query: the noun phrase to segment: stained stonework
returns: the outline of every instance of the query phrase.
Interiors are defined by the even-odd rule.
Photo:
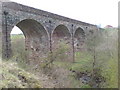
[[[2,59],[1,60],[2,57],[2,3],[0,1],[0,62]]]
[[[67,46],[68,43],[70,47],[70,48],[67,53],[71,53],[74,54],[74,50],[75,52],[76,48],[81,48],[84,43],[85,38],[87,38],[88,37],[90,32],[94,32],[94,34],[95,34],[97,30],[97,27],[98,26],[87,23],[75,20],[65,17],[61,16],[51,13],[37,9],[12,2],[2,2],[1,5],[2,5],[0,11],[1,9],[0,16],[0,34],[2,37],[2,57],[5,58],[10,58],[12,55],[11,45],[10,34],[14,26],[16,26],[20,28],[23,33],[25,37],[25,42],[26,50],[30,50],[33,54],[32,56],[36,57],[40,57],[43,54],[49,54],[47,53],[51,52],[55,51],[53,50],[59,48],[55,45],[59,44],[60,41],[64,40]],[[74,55],[69,55],[72,56],[74,57]]]

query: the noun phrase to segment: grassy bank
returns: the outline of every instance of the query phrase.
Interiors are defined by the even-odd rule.
[[[30,73],[19,67],[17,63],[9,60],[9,61],[2,60],[4,61],[0,62],[0,68],[1,66],[0,73],[0,77],[1,75],[0,80],[0,88],[40,88],[42,87],[40,81],[38,80],[38,76],[37,78],[34,74]]]

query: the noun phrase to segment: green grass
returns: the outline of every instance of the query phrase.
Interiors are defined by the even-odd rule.
[[[0,78],[0,88],[31,88],[29,87],[34,88],[40,88],[42,87],[40,81],[38,80],[38,76],[37,78],[34,74],[32,74],[19,67],[17,63],[14,62],[9,60],[10,61],[5,61],[5,60],[1,62],[0,63],[0,68],[1,66],[0,72],[0,76],[2,76],[2,78]]]
[[[110,58],[106,64],[102,67],[102,74],[106,79],[106,83],[105,83],[104,87],[113,88],[118,88],[118,63],[117,58]]]
[[[96,62],[95,68],[97,69],[98,68],[102,71],[98,73],[102,74],[100,75],[104,77],[105,77],[105,81],[106,82],[102,83],[101,87],[108,88],[117,88],[118,86],[118,64],[117,59],[116,57],[112,58],[107,56],[106,55],[101,53],[101,55],[100,55],[102,59],[103,60],[97,61]],[[92,55],[88,54],[87,52],[86,56],[84,52],[84,54],[80,53],[78,54],[77,52],[76,59],[77,59],[75,63],[65,62],[55,61],[54,64],[60,67],[70,70],[70,69],[81,72],[86,72],[84,71],[92,72]],[[75,77],[70,77],[76,86],[78,86],[80,83],[78,81],[73,78]],[[85,88],[90,87],[89,85],[81,84],[80,88],[81,86],[82,88],[85,87]]]
[[[80,71],[87,71],[85,70],[91,71],[92,67],[92,63],[91,63],[93,59],[91,58],[93,58],[92,55],[88,54],[89,53],[76,52],[75,57],[76,58],[74,63],[70,62],[54,61],[54,65],[55,64],[59,66],[63,67],[67,69],[70,69]]]
[[[12,45],[11,45],[12,47],[12,51],[13,57],[11,57],[11,60],[16,62],[17,60],[18,65],[25,69],[26,67],[27,69],[28,57],[27,59],[28,55],[28,53],[29,52],[25,51],[25,37],[21,34],[16,34],[14,35],[15,34],[11,35],[11,41]]]
[[[25,38],[23,34],[12,34],[11,37],[12,40],[17,39],[23,38],[24,39]]]

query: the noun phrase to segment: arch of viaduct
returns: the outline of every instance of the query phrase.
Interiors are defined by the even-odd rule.
[[[26,50],[32,49],[36,52],[39,52],[41,53],[44,52],[52,52],[55,46],[54,47],[55,40],[58,41],[61,37],[65,39],[69,39],[69,43],[71,44],[71,51],[74,55],[74,48],[75,38],[84,39],[80,37],[78,37],[82,35],[82,37],[86,38],[88,37],[90,32],[95,32],[97,31],[97,27],[98,26],[87,23],[75,20],[65,17],[48,12],[37,9],[12,2],[1,2],[1,7],[0,15],[1,15],[0,19],[1,19],[0,23],[2,27],[1,28],[2,44],[2,57],[5,58],[10,58],[11,56],[12,55],[10,34],[14,26],[16,26],[20,28],[23,33],[25,37],[25,42]],[[40,51],[43,51],[41,52]]]

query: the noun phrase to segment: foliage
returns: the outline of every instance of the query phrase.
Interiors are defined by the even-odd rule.
[[[64,40],[63,42],[60,42],[58,46],[58,49],[57,49],[53,51],[53,55],[52,56],[54,60],[65,61],[66,58],[67,60],[68,56],[66,53],[69,51],[70,47],[69,45],[65,44]]]
[[[118,88],[118,67],[116,59],[111,59],[106,63],[108,64],[103,67],[102,68],[102,74],[106,79],[106,83],[103,84],[103,87],[112,88]]]
[[[43,68],[44,67],[51,65],[53,62],[59,61],[63,61],[66,62],[68,57],[68,51],[70,50],[70,46],[66,44],[65,44],[64,40],[63,42],[60,42],[59,45],[55,45],[59,48],[53,50],[53,52],[48,54],[47,58],[44,58],[44,61],[46,62],[42,63]],[[69,64],[69,61],[68,62]]]
[[[75,63],[68,63],[57,61],[53,63],[64,68],[71,69],[78,72],[87,72],[85,71],[92,73],[93,65],[92,67],[94,56],[95,54],[96,60],[94,70],[96,70],[98,71],[94,73],[99,73],[95,75],[97,75],[97,77],[104,77],[104,79],[102,83],[101,82],[100,87],[109,88],[116,88],[118,87],[117,83],[118,85],[118,61],[117,54],[118,56],[117,51],[118,53],[117,45],[118,41],[117,40],[117,30],[113,30],[109,31],[110,30],[104,30],[104,31],[102,30],[99,35],[95,38],[94,39],[93,37],[94,41],[90,40],[90,37],[89,39],[86,44],[87,44],[87,48],[89,48],[92,50],[88,51],[86,51],[82,52],[84,51],[75,52],[75,61],[76,59]],[[81,84],[80,88],[81,87],[86,87],[86,84]],[[94,51],[93,49],[95,49],[95,53],[92,51]],[[88,83],[87,86],[89,87]],[[91,38],[92,40],[92,37]]]
[[[118,56],[117,49],[118,44],[117,37],[117,30],[100,30],[98,35],[96,37],[92,36],[91,37],[87,39],[85,43],[87,44],[86,46],[87,50],[83,51],[76,51],[75,54],[75,61],[74,63],[70,62],[72,60],[65,60],[71,55],[67,55],[66,52],[70,52],[69,51],[71,47],[64,42],[60,42],[58,46],[59,48],[54,50],[52,54],[51,53],[47,56],[49,57],[41,58],[42,62],[37,65],[41,65],[40,66],[38,69],[38,70],[42,68],[40,67],[44,67],[48,64],[47,70],[46,68],[43,70],[46,70],[47,74],[52,74],[50,75],[54,78],[57,78],[58,82],[60,83],[59,86],[63,87],[62,84],[63,82],[66,86],[68,85],[71,87],[92,88],[91,87],[89,84],[84,84],[75,78],[75,73],[69,73],[70,69],[71,69],[74,71],[84,73],[82,72],[93,73],[93,63],[95,58],[95,64],[94,69],[96,74],[95,74],[98,78],[103,77],[105,78],[104,83],[103,81],[100,85],[101,89],[102,87],[107,88],[116,88],[119,86],[117,85],[118,79],[118,61],[117,54]],[[13,48],[16,54],[13,58],[15,57],[15,58],[19,57],[17,61],[19,63],[25,67],[27,63],[27,60],[25,59],[27,55],[27,52],[24,52],[24,43],[22,39],[21,41],[19,36],[19,38],[14,38],[13,36],[14,42],[11,42],[14,44]],[[21,47],[15,48],[15,47],[19,46],[20,43]],[[64,79],[67,81],[66,83],[64,80]],[[52,59],[52,63],[51,61]],[[22,62],[24,63],[21,63]]]
[[[24,68],[27,68],[26,65],[27,64],[29,63],[28,58],[28,51],[25,51],[25,43],[24,36],[22,34],[18,35],[20,34],[17,35],[18,34],[12,35],[11,36],[11,40],[12,46],[11,44],[12,48],[12,51],[13,57],[10,59],[16,62],[16,60],[19,65],[20,66]]]

